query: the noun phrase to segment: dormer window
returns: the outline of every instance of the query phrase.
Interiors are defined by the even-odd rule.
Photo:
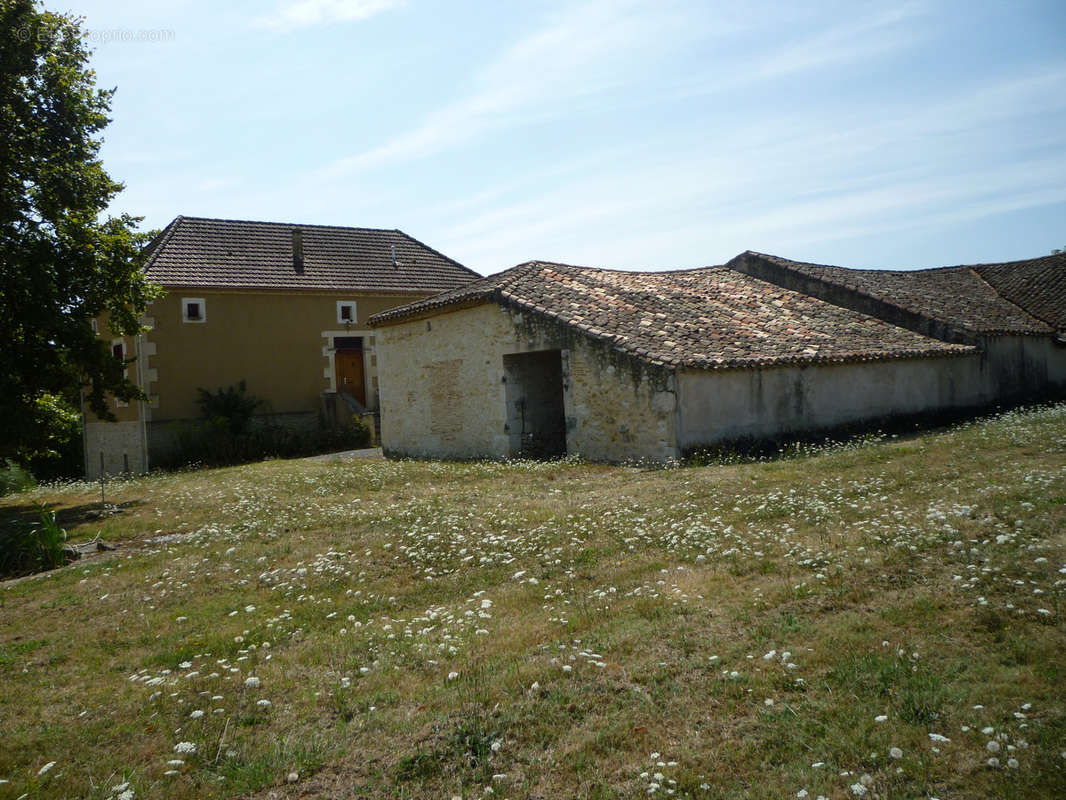
[[[356,321],[356,305],[355,301],[337,301],[337,322],[340,324],[354,324]]]
[[[206,321],[206,305],[203,298],[182,298],[182,318],[183,322],[196,323],[201,323]]]

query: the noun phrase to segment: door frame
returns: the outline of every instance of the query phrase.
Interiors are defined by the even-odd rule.
[[[327,363],[323,370],[323,377],[328,383],[328,392],[337,394],[335,354],[336,350],[334,343],[336,338],[359,337],[363,339],[364,381],[364,395],[367,400],[367,407],[372,409],[377,407],[377,397],[372,391],[368,354],[372,346],[368,344],[369,339],[375,335],[373,330],[354,329],[348,330],[342,330],[322,331],[321,335],[326,341],[322,348],[322,354]]]

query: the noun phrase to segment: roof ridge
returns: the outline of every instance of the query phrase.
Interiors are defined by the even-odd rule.
[[[537,265],[551,267],[558,267],[616,274],[631,275],[646,275],[650,276],[661,275],[675,275],[683,273],[693,273],[704,272],[709,270],[726,268],[727,264],[715,264],[696,267],[688,267],[672,269],[623,269],[571,264],[536,259],[529,261],[523,262],[515,266]]]
[[[291,222],[281,222],[262,220],[255,220],[179,215],[175,219],[181,219],[187,221],[216,222],[258,225],[289,228],[309,228],[397,233],[423,244],[398,228],[382,228],[358,226],[329,225],[309,223]]]
[[[930,272],[947,270],[970,269],[975,270],[986,267],[993,267],[1010,266],[1042,261],[1046,259],[1053,259],[1057,256],[1066,257],[1066,253],[1045,255],[1024,259],[1018,259],[1000,262],[985,262],[973,264],[962,264],[931,266],[920,266],[905,268],[871,267],[853,267],[840,265],[801,261],[771,254],[748,249],[738,256],[749,255],[758,257],[769,258],[802,266],[823,267],[859,272],[915,273],[920,272]]]

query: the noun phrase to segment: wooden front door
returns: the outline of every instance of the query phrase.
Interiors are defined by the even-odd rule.
[[[363,351],[359,349],[346,349],[335,351],[335,370],[337,391],[348,394],[365,407],[366,403]]]

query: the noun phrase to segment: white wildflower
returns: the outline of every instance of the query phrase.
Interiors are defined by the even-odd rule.
[[[184,754],[196,754],[197,747],[195,743],[187,741],[178,742],[174,747],[174,752]]]
[[[251,676],[246,678],[244,682],[245,687],[251,689],[255,689],[260,688],[261,682],[259,678],[255,676]]]

